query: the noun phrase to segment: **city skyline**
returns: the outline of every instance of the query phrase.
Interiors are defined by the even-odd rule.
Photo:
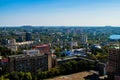
[[[107,25],[116,26],[120,26],[120,22],[119,24],[120,18],[119,19],[120,15],[120,1],[118,0],[0,0],[0,26],[19,26],[24,25],[43,26],[103,26]]]

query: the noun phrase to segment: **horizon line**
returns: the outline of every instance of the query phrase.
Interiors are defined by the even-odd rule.
[[[0,25],[0,27],[27,27],[25,26],[29,27],[27,26],[34,27],[120,27],[120,26],[116,26],[108,25],[20,25],[22,26],[18,25],[10,25],[4,26],[6,25]]]

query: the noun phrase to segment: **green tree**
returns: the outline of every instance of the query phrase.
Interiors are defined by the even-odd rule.
[[[11,72],[9,75],[9,79],[12,80],[19,80],[18,72]]]
[[[24,76],[25,73],[23,72],[19,72],[18,77],[19,75],[19,80],[22,80]]]
[[[30,72],[26,72],[28,73],[25,73],[23,79],[21,80],[32,80],[32,77]]]

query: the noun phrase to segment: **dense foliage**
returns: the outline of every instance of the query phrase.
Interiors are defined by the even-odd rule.
[[[0,46],[0,55],[3,56],[11,55],[12,53],[12,51],[6,47],[2,46]]]

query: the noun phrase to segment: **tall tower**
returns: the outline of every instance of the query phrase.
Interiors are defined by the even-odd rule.
[[[82,44],[86,44],[88,41],[87,40],[87,36],[83,34],[81,34],[80,38],[81,38],[80,42],[81,41],[80,43]]]
[[[26,41],[31,41],[32,40],[32,36],[30,32],[26,32]]]
[[[19,35],[18,38],[18,42],[23,42],[23,35]]]
[[[108,60],[107,69],[108,78],[111,80],[116,80],[120,80],[120,39],[120,35],[111,35],[110,38],[111,41],[112,39],[112,43],[110,43],[109,52]],[[114,41],[114,42],[113,43],[113,41]],[[118,78],[119,78],[119,79],[118,79]]]

